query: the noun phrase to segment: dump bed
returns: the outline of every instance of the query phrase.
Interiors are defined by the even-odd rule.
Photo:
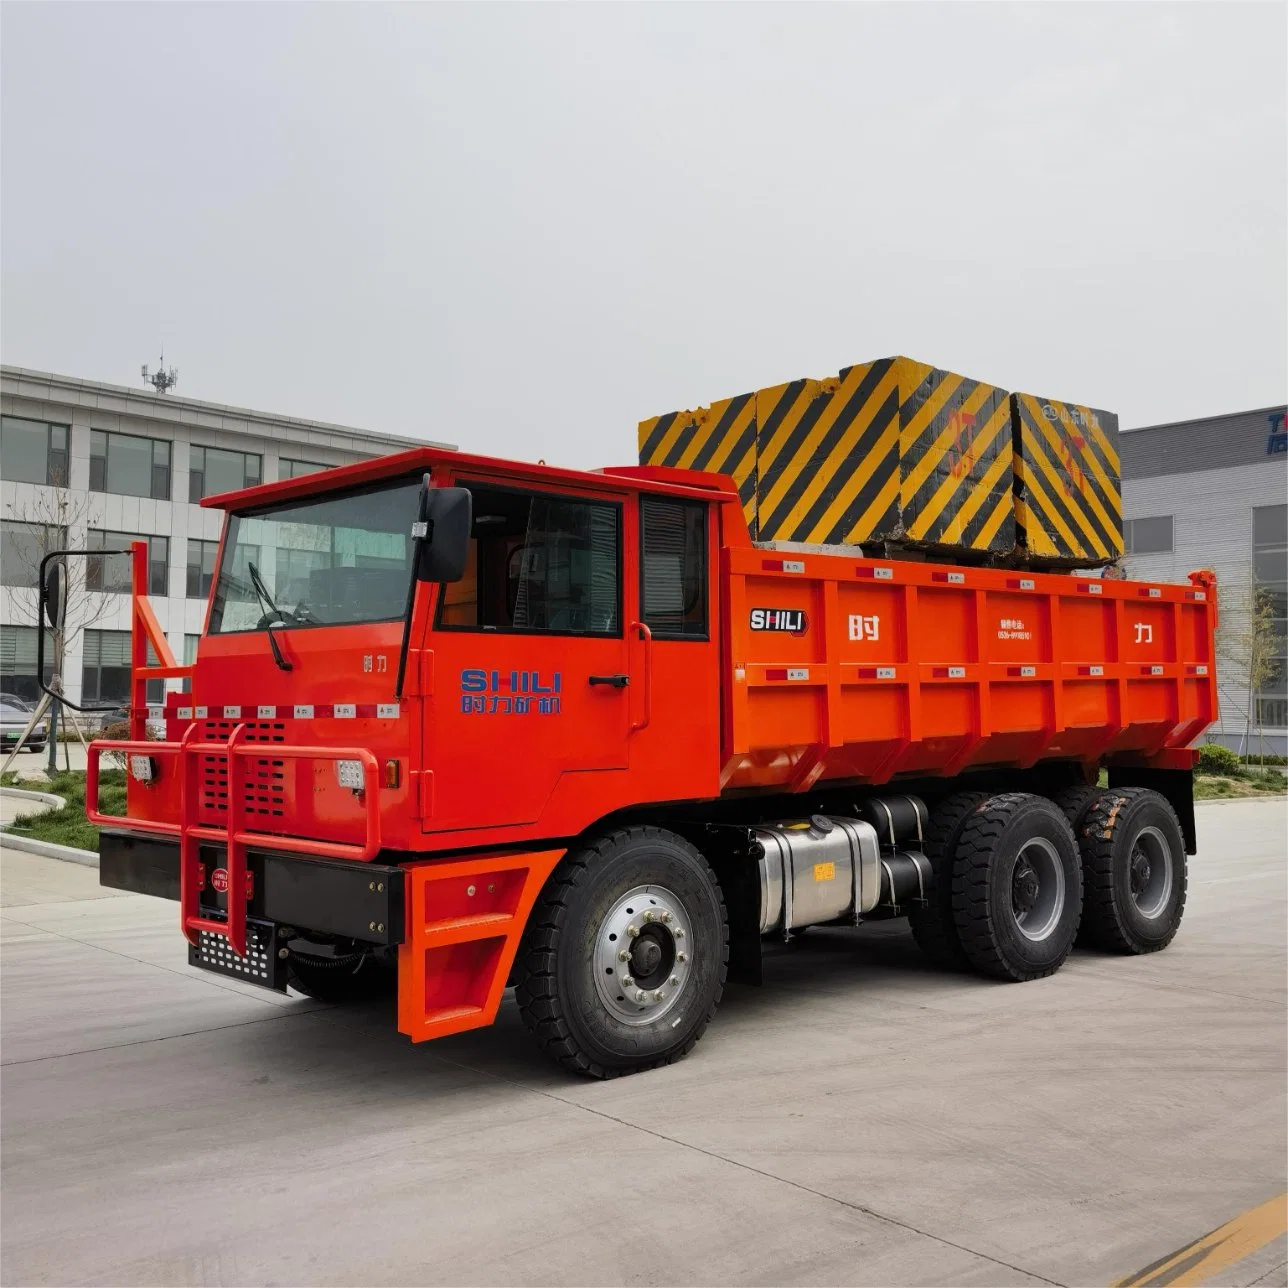
[[[875,783],[906,773],[950,776],[972,766],[1026,766],[1048,758],[1094,760],[1105,755],[1150,757],[1189,744],[1217,713],[1214,653],[1216,606],[1210,574],[1193,574],[1188,585],[1176,586],[899,561],[877,561],[734,546],[725,552],[725,592],[730,626],[723,787],[804,787],[823,780],[852,778]]]

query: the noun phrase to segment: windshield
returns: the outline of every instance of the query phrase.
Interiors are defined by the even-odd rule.
[[[411,534],[421,483],[419,477],[319,496],[246,515],[230,515],[209,626],[212,634],[261,630],[278,621],[288,628],[362,623],[397,619],[403,616],[413,549]],[[252,564],[278,611],[270,613],[257,593],[250,574]]]

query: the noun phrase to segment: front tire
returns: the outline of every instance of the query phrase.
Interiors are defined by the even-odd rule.
[[[961,835],[954,864],[953,913],[963,952],[978,972],[1015,983],[1043,977],[1058,971],[1072,948],[1082,909],[1082,865],[1074,835],[1063,812],[1051,800],[1019,792],[995,796],[972,815]]]
[[[606,1079],[671,1063],[687,1054],[703,1034],[721,999],[727,971],[728,927],[721,890],[705,858],[683,838],[653,826],[637,826],[618,831],[564,857],[534,906],[516,993],[522,1019],[541,1047],[567,1070]]]
[[[1082,939],[1092,946],[1128,954],[1141,954],[1165,949],[1179,930],[1187,894],[1187,867],[1182,830],[1171,805],[1160,794],[1142,787],[1106,790],[1081,821],[1077,836],[1082,858],[1085,888]]]

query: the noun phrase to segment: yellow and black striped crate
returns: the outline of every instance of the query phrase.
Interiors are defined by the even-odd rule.
[[[645,420],[639,424],[639,458],[641,464],[702,470],[731,476],[737,486],[752,537],[756,538],[756,395],[749,393],[720,401],[695,411],[675,412]]]
[[[1015,543],[1011,433],[1006,391],[901,356],[845,368],[834,381],[799,380],[757,393],[757,516],[760,539],[850,545],[882,541],[907,546],[1008,555]]]
[[[1068,567],[1101,565],[1117,559],[1124,554],[1117,416],[1111,413],[1022,393],[1010,396],[1010,410],[1015,447],[1016,515],[1021,553],[1027,561]]]

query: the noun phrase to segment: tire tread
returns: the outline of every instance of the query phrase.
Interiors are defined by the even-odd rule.
[[[958,845],[953,870],[953,905],[954,919],[964,954],[975,969],[981,973],[1001,980],[1017,982],[1050,976],[1059,969],[1067,955],[1044,967],[1035,966],[1020,970],[1007,960],[998,945],[998,931],[993,918],[990,894],[992,853],[1014,813],[1037,799],[1029,793],[1013,792],[994,796],[967,822]],[[1078,897],[1076,889],[1069,897]]]
[[[1118,838],[1114,825],[1127,804],[1149,796],[1165,808],[1180,835],[1180,824],[1169,802],[1159,794],[1141,786],[1107,789],[1084,816],[1077,835],[1083,867],[1084,902],[1081,940],[1087,944],[1105,950],[1128,954],[1159,951],[1169,945],[1179,929],[1187,897],[1188,871],[1182,854],[1179,865],[1180,897],[1173,926],[1162,940],[1145,941],[1133,934],[1123,918],[1114,891],[1114,851]]]
[[[726,980],[729,949],[727,913],[722,889],[705,857],[681,838],[656,826],[637,826],[610,832],[562,859],[534,907],[523,949],[525,957],[515,995],[523,1022],[544,1053],[571,1072],[602,1080],[674,1064],[691,1052],[717,1011]],[[568,918],[571,897],[597,864],[605,862],[621,842],[649,837],[681,842],[695,854],[706,872],[718,900],[722,930],[722,948],[715,993],[707,1014],[684,1045],[658,1059],[620,1068],[609,1066],[590,1057],[581,1047],[565,1018],[556,980],[558,942]]]
[[[960,971],[969,970],[971,964],[962,947],[953,916],[953,869],[957,844],[970,815],[989,798],[985,791],[958,793],[939,802],[931,815],[925,838],[925,852],[934,872],[934,889],[930,906],[909,914],[909,925],[915,941],[929,960],[939,968]]]

